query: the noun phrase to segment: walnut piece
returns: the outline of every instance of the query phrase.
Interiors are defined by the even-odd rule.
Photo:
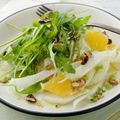
[[[108,82],[112,85],[117,85],[118,83],[118,81],[112,78],[109,78]]]
[[[81,78],[81,79],[72,83],[72,85],[73,89],[78,90],[83,87],[84,87],[86,83],[85,79]]]
[[[91,58],[92,54],[90,51],[87,51],[85,52],[84,53],[80,58],[82,66],[83,65],[85,65],[88,61],[90,56]]]
[[[112,44],[112,39],[109,38],[107,44]]]
[[[37,99],[31,94],[30,94],[26,96],[26,100],[31,103],[36,103],[37,101]]]

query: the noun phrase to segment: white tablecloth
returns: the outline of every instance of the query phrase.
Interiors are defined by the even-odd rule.
[[[52,120],[105,120],[112,114],[120,109],[120,100],[117,100],[117,101],[106,107],[99,110],[95,111],[91,113],[86,114],[72,117],[60,118],[49,118],[45,117],[33,116],[18,112],[7,107],[1,104],[0,105],[0,120],[49,120],[47,119]],[[10,0],[0,0],[0,8],[4,8],[1,10],[0,11],[0,20],[7,16],[8,15],[16,11],[29,6],[39,4],[37,3],[41,1],[44,2],[50,2],[59,1],[57,0]],[[120,0],[93,0],[75,0],[74,2],[80,2],[96,6],[96,2],[98,7],[100,5],[102,6],[110,11],[114,14],[116,14],[119,18],[120,16],[120,7],[119,9],[120,4]],[[63,0],[66,1],[71,1],[73,2],[73,0]]]

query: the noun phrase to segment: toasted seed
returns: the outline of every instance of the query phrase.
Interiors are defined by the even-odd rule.
[[[36,103],[37,101],[35,97],[31,94],[30,94],[26,96],[26,100],[31,103]]]
[[[114,79],[110,78],[109,78],[108,82],[112,85],[117,85],[118,83],[118,81]]]

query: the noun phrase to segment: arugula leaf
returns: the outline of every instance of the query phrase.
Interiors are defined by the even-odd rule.
[[[40,25],[40,22],[39,24],[38,20],[33,20],[32,25],[32,26],[37,27],[41,26]]]
[[[41,88],[40,82],[38,82],[30,86],[23,90],[19,91],[15,85],[13,84],[9,84],[4,86],[10,86],[14,87],[16,92],[22,94],[30,94],[38,92]]]
[[[75,73],[76,72],[72,65],[70,64],[64,64],[63,68],[65,72],[66,71],[69,73]]]
[[[72,61],[71,60],[75,52],[78,51],[78,55],[79,57],[80,49],[79,45],[75,45],[80,42],[80,38],[79,38],[86,30],[87,29],[86,24],[90,18],[90,16],[87,16],[83,18],[77,18],[74,14],[68,13],[62,13],[62,14],[57,11],[54,11],[43,14],[40,18],[41,21],[46,19],[50,22],[46,22],[43,24],[38,20],[33,21],[31,26],[29,27],[24,27],[21,34],[17,37],[1,45],[0,46],[1,47],[7,45],[11,46],[11,51],[8,52],[4,51],[8,54],[2,55],[1,54],[1,59],[6,61],[13,65],[13,70],[11,75],[15,75],[12,77],[23,77],[29,75],[35,74],[37,65],[38,65],[48,57],[50,57],[52,61],[55,68],[64,71],[71,73],[75,72],[74,68],[71,65]],[[54,42],[62,42],[63,46],[55,46]],[[73,35],[73,33],[77,33],[77,35]]]
[[[24,94],[29,94],[38,92],[41,88],[40,82],[36,83],[21,91],[18,91],[19,93]]]
[[[57,54],[55,57],[56,64],[58,68],[69,73],[75,73],[75,70],[69,62],[69,58],[66,57],[62,54]]]
[[[62,70],[63,69],[63,65],[69,62],[69,58],[65,57],[63,54],[59,53],[60,54],[56,54],[55,58],[56,66],[60,69]]]
[[[48,79],[45,79],[32,85],[28,87],[27,88],[20,91],[19,91],[15,85],[7,85],[9,86],[13,86],[15,88],[16,92],[23,94],[30,94],[38,92],[41,88],[41,84],[39,83],[44,83],[48,82]]]
[[[77,19],[74,23],[75,28],[78,29],[84,28],[85,24],[88,22],[91,17],[92,16],[85,16],[87,17],[83,18],[82,17]]]

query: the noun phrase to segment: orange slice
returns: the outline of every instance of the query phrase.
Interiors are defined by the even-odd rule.
[[[85,34],[85,39],[90,48],[92,48],[94,50],[100,51],[109,50],[113,49],[115,46],[113,43],[109,44],[108,43],[108,38],[109,40],[108,36],[103,33],[99,31],[91,30],[92,31],[87,31]]]
[[[57,76],[53,78],[43,85],[43,89],[49,92],[57,95],[62,97],[66,97],[72,95],[73,91],[72,85],[72,81],[69,79],[65,79],[63,74],[58,74],[60,75],[55,75]]]

